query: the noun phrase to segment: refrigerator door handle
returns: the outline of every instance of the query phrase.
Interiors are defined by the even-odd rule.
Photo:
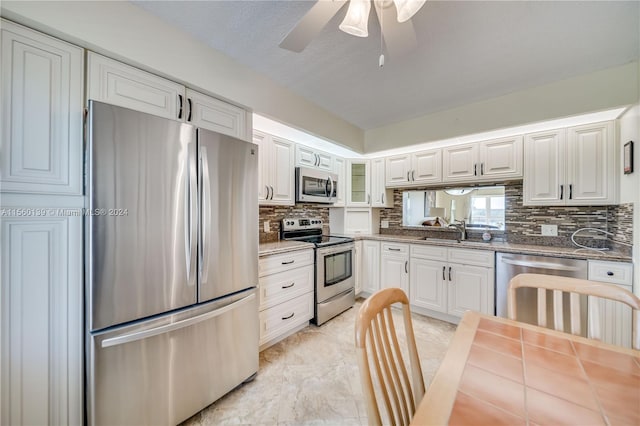
[[[201,265],[201,283],[207,283],[209,265],[209,247],[208,234],[210,227],[211,204],[210,185],[210,179],[207,152],[206,147],[202,146],[200,148],[201,180],[201,189],[202,193],[201,202]]]
[[[252,294],[225,306],[192,318],[187,319],[173,323],[150,329],[132,333],[104,340],[101,343],[101,347],[104,348],[120,345],[137,341],[173,331],[191,326],[216,317],[247,303],[257,297],[254,291]]]
[[[194,159],[194,147],[191,143],[188,147],[187,162],[187,194],[185,197],[185,219],[188,223],[186,230],[187,238],[185,250],[186,251],[187,273],[187,284],[194,287],[196,282],[197,232],[196,228],[197,220],[197,184],[196,165]]]

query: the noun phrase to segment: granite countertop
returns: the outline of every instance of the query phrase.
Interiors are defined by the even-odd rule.
[[[269,255],[288,252],[299,250],[310,249],[314,248],[314,244],[306,242],[299,241],[283,240],[279,240],[281,241],[262,243],[259,246],[259,257]]]
[[[467,241],[457,242],[456,240],[430,239],[426,240],[422,237],[402,235],[376,234],[368,235],[364,234],[348,235],[357,240],[362,240],[366,239],[393,242],[442,246],[461,248],[480,249],[511,253],[582,259],[631,262],[633,258],[615,251],[599,251],[570,247],[543,246],[539,245],[519,244],[496,241],[487,242],[471,241]]]
[[[440,246],[471,249],[478,249],[520,254],[536,255],[577,259],[583,259],[632,262],[632,257],[615,251],[599,251],[570,247],[544,246],[540,245],[520,244],[497,241],[486,242],[474,241],[466,241],[458,242],[454,240],[436,239],[430,238],[426,240],[422,237],[402,235],[378,234],[357,234],[353,235],[343,235],[359,240],[371,240]],[[259,245],[259,256],[267,255],[314,248],[314,244],[298,241],[283,240],[275,242],[263,243]]]

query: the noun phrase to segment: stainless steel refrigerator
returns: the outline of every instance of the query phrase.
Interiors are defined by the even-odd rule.
[[[93,101],[89,105],[86,179],[88,199],[86,223],[87,422],[95,425],[174,424],[186,419],[222,396],[257,372],[259,331],[257,299],[258,147],[251,143],[175,121]]]

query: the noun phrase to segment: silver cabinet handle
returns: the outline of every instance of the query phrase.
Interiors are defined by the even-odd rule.
[[[388,250],[391,251],[401,251],[401,249],[397,248],[393,248],[389,247]]]
[[[564,196],[564,185],[560,185],[560,200],[562,200]]]
[[[265,186],[266,191],[265,200],[269,200],[269,187],[270,186],[266,185]]]
[[[367,204],[371,204],[371,196],[369,193],[367,196]]]
[[[284,265],[292,264],[296,261],[294,260],[289,260],[291,261],[281,262],[282,265]]]
[[[182,119],[183,105],[183,98],[181,94],[178,94],[179,106],[179,108],[177,117],[180,121]]]
[[[415,181],[415,170],[412,170],[411,174],[412,178],[412,181]]]
[[[187,122],[191,122],[192,116],[192,102],[191,98],[187,98],[188,108],[189,108],[188,115],[186,120]]]
[[[285,286],[281,286],[282,289],[285,289],[293,287],[295,284],[295,282],[293,282],[290,284]]]
[[[478,163],[474,164],[474,176],[477,176],[477,164]]]
[[[335,189],[333,180],[330,175],[328,178],[331,184],[331,188],[329,196],[330,199],[333,198],[333,194]]]
[[[410,171],[407,171],[407,181],[410,181]]]
[[[274,191],[273,186],[270,186],[271,192],[270,200],[273,200],[274,195]]]
[[[449,281],[452,281],[451,272],[452,274],[452,267],[449,267],[449,272],[448,270],[449,274],[448,275]]]
[[[207,149],[203,145],[200,149],[201,169],[202,173],[201,178],[202,185],[201,186],[202,191],[201,202],[201,256],[201,282],[207,282],[209,265],[209,239],[208,234],[210,226],[211,204],[209,165],[208,167]]]
[[[480,174],[483,175],[484,175],[484,163],[481,163],[481,170]]]
[[[408,261],[405,261],[405,273],[408,273]]]
[[[381,203],[384,204],[385,202],[385,196],[384,191],[381,195]]]
[[[445,270],[446,272],[446,266],[443,266],[442,271],[442,277],[443,281],[446,281]]]
[[[572,199],[572,195],[573,191],[572,189],[573,185],[571,183],[569,186],[569,197],[570,201]]]
[[[289,316],[283,317],[282,316],[282,320],[286,320],[291,318],[293,317],[295,313],[291,313]]]

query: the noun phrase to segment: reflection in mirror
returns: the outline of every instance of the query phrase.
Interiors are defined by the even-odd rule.
[[[493,186],[489,187],[461,188],[438,190],[403,191],[403,226],[414,226],[418,227],[429,226],[445,227],[454,222],[465,221],[467,229],[485,229],[504,230],[505,218],[505,199],[503,186]]]

